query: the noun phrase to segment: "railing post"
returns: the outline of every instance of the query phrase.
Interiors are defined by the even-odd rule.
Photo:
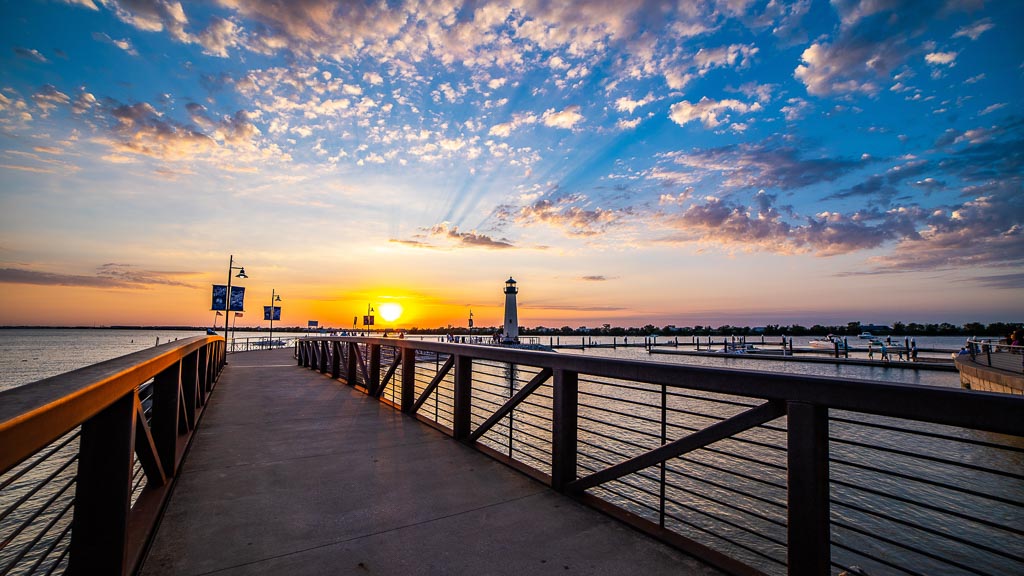
[[[90,419],[82,423],[68,574],[90,574],[122,575],[127,571],[126,543],[132,481],[135,428],[135,391],[133,390]]]
[[[401,399],[400,401],[402,413],[411,413],[416,400],[415,389],[415,385],[416,349],[409,347],[404,347],[402,352]]]
[[[802,402],[789,402],[787,407],[788,425],[788,575],[793,576],[815,576],[829,573],[830,565],[829,473],[828,458],[828,425],[827,408]]]
[[[182,367],[183,362],[178,362],[156,376],[153,385],[153,398],[151,431],[153,439],[163,470],[168,477],[173,477],[176,473],[176,455],[179,424],[178,418],[180,408],[179,404]]]
[[[346,374],[346,383],[350,386],[354,387],[357,383],[357,372],[358,366],[356,357],[358,344],[354,342],[349,342],[348,344],[349,348],[347,361]]]
[[[183,358],[182,363],[182,373],[181,377],[182,395],[184,402],[185,422],[187,431],[195,428],[195,416],[197,405],[198,365],[198,351],[195,351]]]
[[[341,374],[341,343],[337,341],[332,341],[332,358],[331,377],[336,380],[340,378]]]
[[[198,373],[197,388],[197,396],[199,405],[205,405],[206,401],[208,387],[209,373],[209,367],[207,351],[204,347],[197,350],[198,355],[197,360]]]
[[[454,371],[455,369],[453,420],[453,437],[457,440],[465,440],[470,436],[471,430],[472,378],[472,357],[457,354],[455,358]]]
[[[324,340],[319,343],[320,354],[319,355],[319,372],[326,373],[328,369],[328,342]]]
[[[578,373],[560,369],[553,369],[552,441],[551,484],[556,491],[564,491],[566,485],[576,479],[577,473],[577,420],[578,398]]]
[[[381,353],[381,346],[378,344],[368,344],[369,357],[368,368],[370,382],[365,383],[367,390],[371,393],[375,393],[380,383]]]

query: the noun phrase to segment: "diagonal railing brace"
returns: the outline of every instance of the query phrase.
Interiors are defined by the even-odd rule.
[[[134,400],[134,408],[136,421],[135,426],[135,438],[134,447],[147,478],[148,483],[153,486],[163,486],[167,481],[167,476],[164,470],[150,429],[147,423],[144,410],[136,392]]]
[[[412,407],[412,413],[416,413],[422,405],[434,391],[454,365],[455,361],[455,355],[449,355],[448,359],[446,360],[430,383]]]
[[[362,372],[364,379],[364,384],[367,389],[371,389],[371,385],[369,373],[367,367],[363,358],[362,357],[362,353],[357,344],[354,351],[356,359],[360,370]],[[353,381],[352,385],[356,385]]]
[[[379,385],[371,394],[373,397],[380,398],[385,390],[388,382],[393,376],[398,367],[401,363],[402,358],[402,354],[406,353],[405,351],[400,349],[386,372]]]
[[[472,433],[469,437],[469,442],[474,442],[477,440],[499,421],[507,415],[527,397],[551,377],[553,372],[551,368],[543,368],[518,392],[512,397]]]
[[[780,401],[771,401],[731,417],[687,436],[625,461],[571,482],[566,487],[568,491],[580,492],[626,475],[658,464],[667,460],[727,438],[751,428],[778,418],[786,414],[786,404]]]

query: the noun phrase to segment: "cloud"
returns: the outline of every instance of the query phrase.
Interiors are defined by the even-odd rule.
[[[13,284],[23,284],[47,286],[69,286],[103,288],[141,288],[157,285],[190,287],[191,285],[176,278],[191,275],[187,272],[164,272],[141,270],[131,265],[110,263],[99,266],[95,275],[78,275],[60,274],[33,270],[10,268],[0,269],[0,283]]]
[[[935,65],[943,65],[951,67],[955,65],[955,62],[958,55],[956,52],[933,52],[925,55],[925,60],[928,64]]]
[[[42,116],[45,117],[53,110],[62,105],[67,105],[70,101],[69,96],[59,91],[54,85],[46,84],[37,93],[33,94],[32,99],[42,112]]]
[[[1007,103],[997,103],[989,106],[980,111],[978,115],[983,116],[991,113],[1003,108],[1007,106]]]
[[[98,32],[94,32],[92,36],[94,40],[107,44],[112,45],[120,49],[133,56],[137,56],[139,55],[129,39],[115,39],[105,33]]]
[[[602,275],[587,275],[580,277],[580,280],[591,282],[602,282],[607,281],[612,278]]]
[[[812,252],[819,256],[831,256],[879,247],[888,242],[915,235],[914,224],[923,217],[919,210],[897,209],[885,213],[859,212],[848,215],[836,212],[824,212],[790,223],[776,205],[777,196],[761,191],[754,196],[751,206],[714,197],[705,198],[703,202],[693,204],[682,211],[664,213],[659,216],[659,223],[672,230],[672,234],[661,240],[665,242],[702,242],[716,244],[731,250],[750,251],[767,251],[782,254],[795,254]]]
[[[503,221],[511,221],[526,226],[543,224],[564,230],[567,235],[577,237],[594,236],[604,232],[610,227],[618,223],[625,217],[632,213],[632,209],[605,209],[600,207],[590,208],[588,199],[581,195],[572,195],[555,200],[547,199],[540,199],[528,205],[519,207],[501,206],[496,210],[497,217]]]
[[[953,34],[953,38],[963,37],[967,37],[974,41],[975,41],[985,32],[995,27],[990,18],[986,18],[960,28]]]
[[[832,42],[820,40],[805,49],[801,56],[801,62],[794,71],[794,77],[805,85],[809,94],[820,96],[855,93],[874,94],[879,90],[879,82],[917,51],[914,41],[938,15],[957,10],[958,6],[951,2],[939,11],[930,0],[888,0],[883,2],[857,2],[845,1],[832,3],[840,17],[840,30]]]
[[[143,31],[154,32],[167,31],[172,38],[180,42],[191,42],[192,38],[185,30],[188,20],[180,2],[167,0],[101,0],[104,6],[112,9],[121,21]]]
[[[1012,273],[1008,274],[982,276],[971,279],[981,286],[993,288],[1015,290],[1019,290],[1024,283],[1024,273]]]
[[[13,50],[18,57],[40,63],[48,63],[48,59],[37,50],[20,47],[14,47]]]
[[[706,128],[714,128],[730,120],[728,115],[721,119],[719,117],[723,112],[732,111],[744,114],[761,110],[760,104],[756,102],[751,106],[737,100],[731,99],[716,101],[703,96],[700,101],[694,104],[684,100],[671,106],[669,115],[672,120],[681,126],[698,119]]]
[[[194,39],[204,48],[204,53],[224,58],[228,57],[228,49],[240,45],[242,41],[241,36],[241,28],[234,22],[228,19],[214,17],[208,27]]]
[[[926,226],[918,234],[905,236],[885,255],[874,258],[869,261],[878,271],[891,272],[896,271],[933,270],[1002,266],[1020,268],[1024,263],[1024,197],[1019,193],[1023,182],[1019,179],[992,183],[984,188],[985,195],[978,196],[948,210],[935,210],[925,221]]]
[[[571,105],[560,111],[556,112],[553,108],[545,111],[541,118],[545,126],[567,129],[572,129],[577,123],[582,122],[584,118],[580,112],[580,106],[576,105]]]
[[[455,241],[456,245],[467,247],[475,247],[491,249],[503,249],[514,248],[514,245],[508,239],[495,239],[489,236],[475,232],[460,232],[457,226],[450,226],[446,221],[430,228],[428,232],[430,236],[439,237]]]
[[[759,143],[733,145],[685,152],[681,151],[664,154],[664,159],[686,169],[690,175],[689,180],[676,177],[676,181],[694,183],[713,176],[721,178],[721,185],[730,188],[766,189],[779,188],[786,190],[795,189],[823,182],[830,182],[864,165],[864,160],[852,160],[826,157],[814,158],[804,158],[799,148],[789,145],[779,145],[771,140]]]
[[[655,101],[655,99],[651,93],[637,101],[627,97],[620,97],[615,102],[615,106],[618,111],[632,114],[637,108],[645,106]]]

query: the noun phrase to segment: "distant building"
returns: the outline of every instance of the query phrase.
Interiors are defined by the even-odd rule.
[[[508,343],[518,343],[518,338],[519,328],[517,310],[517,302],[516,297],[518,290],[516,286],[516,282],[511,276],[505,283],[505,298],[504,333],[503,342]]]

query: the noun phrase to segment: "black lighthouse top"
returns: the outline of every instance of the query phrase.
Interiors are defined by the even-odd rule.
[[[516,282],[511,276],[505,283],[505,287],[504,294],[516,294],[518,290],[517,290],[516,286]]]

